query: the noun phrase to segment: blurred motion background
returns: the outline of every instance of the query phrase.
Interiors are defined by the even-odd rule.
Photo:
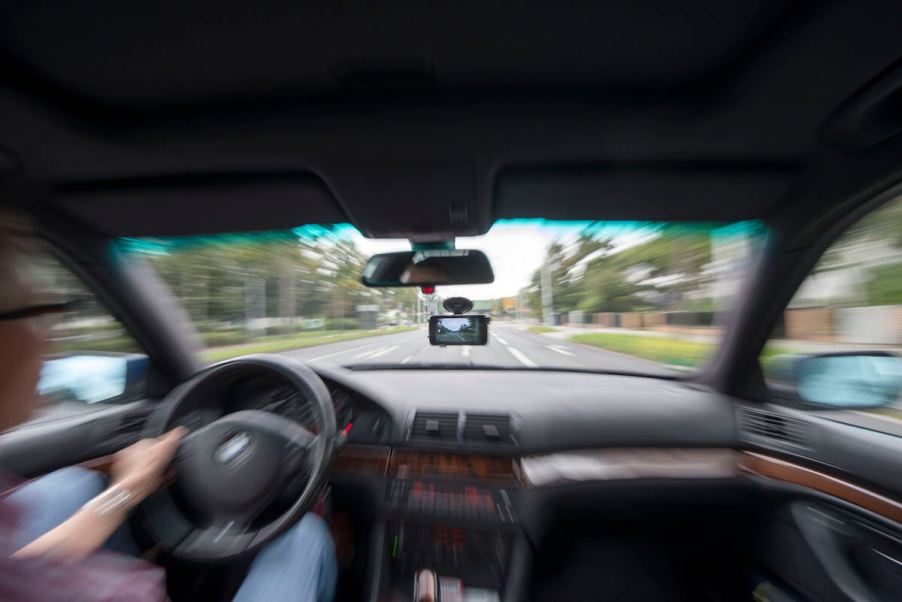
[[[492,315],[493,326],[503,323],[557,343],[592,347],[653,362],[675,372],[698,369],[718,344],[724,322],[768,236],[761,223],[701,224],[610,222],[575,223],[523,220],[497,224],[486,236],[458,239],[458,247],[485,250],[496,270],[495,284],[475,287],[449,287],[427,296],[415,288],[366,288],[359,279],[367,257],[376,251],[409,249],[408,241],[370,241],[348,226],[306,226],[287,231],[166,239],[122,239],[115,251],[150,265],[181,304],[196,331],[205,362],[256,352],[282,352],[361,338],[423,329],[429,314],[441,313],[442,297],[460,294],[474,299],[474,312]],[[869,215],[834,243],[784,312],[761,357],[767,374],[772,357],[865,348],[898,351],[902,345],[902,200],[897,199]],[[137,346],[105,309],[88,297],[67,269],[49,260],[41,268],[59,293],[83,302],[54,329],[54,353],[74,351],[137,352]],[[551,359],[539,358],[525,364],[540,367],[557,365]],[[902,417],[898,407],[878,410],[891,417]],[[397,363],[399,358],[387,352],[380,360]],[[599,359],[598,370],[608,367]]]

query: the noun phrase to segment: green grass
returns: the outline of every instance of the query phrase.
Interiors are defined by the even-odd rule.
[[[532,326],[528,328],[528,331],[532,333],[540,334],[553,332],[557,332],[556,328],[540,325],[536,326]]]
[[[52,348],[53,353],[92,352],[90,351],[116,353],[142,353],[141,349],[131,337],[121,336],[107,337],[89,340],[73,341],[54,341]]]
[[[902,420],[902,409],[897,408],[893,407],[887,408],[880,408],[865,410],[873,413],[885,416],[899,420]]]
[[[688,367],[693,367],[703,362],[713,349],[713,345],[708,343],[684,340],[675,338],[611,333],[588,333],[571,336],[570,341],[593,346],[665,364]]]
[[[614,333],[587,333],[570,336],[571,341],[637,357],[669,365],[684,367],[696,367],[703,363],[715,349],[715,344],[669,337],[635,335]],[[792,352],[780,348],[768,347],[760,358],[765,362],[772,356]]]
[[[207,349],[201,352],[201,358],[206,362],[215,362],[247,354],[280,352],[323,344],[391,334],[413,330],[416,327],[395,327],[376,330],[332,331],[319,331],[300,333],[293,335],[264,337],[245,344],[216,348]]]

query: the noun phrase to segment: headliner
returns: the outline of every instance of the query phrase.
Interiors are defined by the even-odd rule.
[[[191,1],[172,3],[94,2],[90,13],[77,3],[32,2],[0,5],[0,174],[6,165],[7,185],[34,202],[58,208],[109,234],[152,235],[274,228],[308,223],[351,222],[367,235],[433,239],[484,232],[496,218],[533,217],[573,219],[771,219],[790,205],[823,154],[860,152],[898,132],[896,118],[866,103],[846,102],[902,58],[902,13],[895,2],[650,2],[582,2],[564,9],[555,3],[412,2],[218,3]]]

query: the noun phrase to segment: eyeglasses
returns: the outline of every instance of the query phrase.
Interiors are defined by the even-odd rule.
[[[73,310],[76,306],[78,302],[72,301],[55,303],[35,305],[30,307],[22,308],[5,312],[0,312],[0,321],[14,320],[53,315],[58,315]]]

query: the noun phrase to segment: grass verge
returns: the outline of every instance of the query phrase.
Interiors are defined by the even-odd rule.
[[[902,421],[902,408],[898,407],[888,407],[884,408],[877,408],[864,410],[864,411],[896,419]]]
[[[532,333],[539,334],[554,332],[557,332],[557,329],[549,326],[538,325],[536,326],[529,326],[528,331]]]
[[[571,341],[670,365],[682,367],[697,367],[709,357],[716,347],[714,343],[688,340],[670,337],[609,333],[587,333],[570,336]],[[788,350],[769,346],[762,354],[761,359],[764,363],[772,356],[792,352]]]
[[[714,347],[709,343],[679,339],[675,338],[611,333],[588,333],[571,336],[571,341],[666,364],[685,367],[693,367],[699,365],[710,354]]]
[[[264,337],[245,344],[223,347],[206,349],[201,352],[201,357],[204,362],[215,362],[247,354],[262,353],[272,353],[337,342],[386,335],[414,330],[416,327],[395,327],[375,330],[333,331],[318,331],[315,336],[308,333],[295,335]]]

